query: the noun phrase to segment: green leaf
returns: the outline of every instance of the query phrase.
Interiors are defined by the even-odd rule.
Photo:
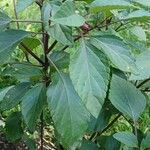
[[[38,120],[43,108],[44,103],[45,105],[46,97],[46,93],[45,95],[46,90],[45,85],[44,86],[41,82],[40,84],[37,84],[27,92],[26,93],[22,98],[21,108],[22,112],[25,122],[27,125],[29,129],[29,130],[33,132],[35,129],[37,121]]]
[[[28,138],[25,142],[27,146],[30,150],[36,150],[36,141],[30,138]]]
[[[59,69],[59,70],[67,68],[69,65],[70,60],[70,56],[67,52],[61,51],[57,51],[53,52],[48,56],[56,65]],[[51,64],[51,68],[50,68],[53,73],[55,71],[55,69]]]
[[[2,101],[6,94],[10,89],[14,87],[15,86],[11,86],[7,87],[3,89],[0,90],[0,103]]]
[[[128,72],[134,71],[134,73],[136,69],[133,57],[131,55],[129,47],[119,38],[113,35],[105,35],[101,36],[93,37],[91,40],[92,44],[105,53],[115,66],[119,68],[120,70]]]
[[[6,63],[8,60],[10,56],[13,51],[17,46],[25,37],[29,35],[29,33],[25,31],[19,30],[6,30],[8,31],[0,32],[0,64]]]
[[[5,124],[6,131],[6,135],[7,139],[12,141],[15,142],[17,140],[21,139],[23,135],[22,122],[22,117],[20,112],[15,112],[11,114],[6,120],[6,126]]]
[[[41,43],[39,39],[31,37],[26,37],[28,38],[23,39],[23,41],[22,41],[24,45],[27,45],[29,49],[33,49],[32,50],[36,48],[40,45],[41,45]],[[25,51],[25,48],[20,45],[19,44],[19,48]]]
[[[146,106],[146,99],[144,95],[131,83],[115,75],[113,75],[111,85],[109,98],[112,103],[119,111],[133,119],[133,121],[137,121],[140,115],[144,110]]]
[[[137,10],[130,13],[125,17],[122,19],[126,20],[137,21],[148,21],[150,18],[150,12],[140,9],[141,10]]]
[[[108,150],[119,150],[120,149],[120,145],[121,145],[115,138],[114,139],[112,135],[108,136],[101,136],[97,138],[97,141],[101,148],[101,149]]]
[[[98,146],[94,143],[90,141],[83,140],[81,147],[80,146],[79,150],[99,150]]]
[[[73,43],[72,29],[66,26],[64,26],[59,24],[55,24],[49,27],[46,27],[46,29],[48,33],[51,37],[55,39],[59,42],[65,45],[72,45]]]
[[[52,18],[52,22],[53,20],[54,22],[62,25],[71,26],[81,26],[85,23],[85,19],[81,16],[75,13],[75,9],[74,4],[72,1],[68,0],[66,1],[61,5],[59,10],[56,12]]]
[[[137,69],[138,69],[136,74],[134,74],[132,73],[130,77],[130,80],[142,80],[146,79],[150,77],[150,64],[149,66],[150,62],[150,58],[149,60],[150,54],[150,50],[147,50],[141,53],[141,54],[137,56],[136,61]]]
[[[130,4],[132,3],[130,3],[124,0],[95,0],[95,1],[91,3],[91,10],[92,12],[107,11],[117,9],[126,9],[134,6]]]
[[[15,86],[8,90],[3,99],[0,103],[0,110],[5,111],[3,110],[8,110],[16,106],[21,100],[21,99],[26,92],[27,92],[30,87],[30,83],[20,83],[19,85]]]
[[[88,113],[80,98],[76,92],[70,79],[68,75],[59,72],[59,76],[58,76],[57,80],[53,81],[53,82],[49,87],[47,93],[49,107],[51,111],[51,113],[56,129],[60,136],[59,137],[60,141],[64,146],[67,149],[71,149],[76,141],[81,140],[88,126]]]
[[[4,13],[0,11],[0,31],[7,27],[10,22],[11,22],[11,18],[9,17]]]
[[[113,137],[122,143],[130,147],[138,147],[138,141],[136,137],[133,133],[127,132],[121,132],[114,134]]]
[[[136,36],[140,41],[146,41],[146,34],[143,28],[139,26],[134,26],[136,27],[132,27],[130,30],[130,32]]]
[[[95,133],[96,131],[100,131],[104,129],[108,124],[110,120],[111,116],[117,113],[117,111],[110,102],[111,101],[106,100],[103,106],[97,119],[93,120],[92,121],[93,125],[94,124],[94,129]],[[94,120],[95,121],[95,125],[94,122]]]
[[[34,66],[30,63],[23,63],[21,64],[14,64],[13,66],[15,70],[12,75],[16,77],[17,79],[18,80],[22,82],[26,82],[30,81],[34,80],[33,81],[38,79],[42,77],[42,71],[40,67]]]
[[[141,148],[144,149],[150,148],[150,135],[148,135],[142,140],[141,144]]]
[[[133,0],[133,1],[143,5],[147,7],[147,6],[150,7],[150,1],[148,0]]]
[[[44,27],[49,26],[50,22],[50,17],[52,16],[59,10],[60,6],[58,6],[62,3],[58,1],[53,1],[45,0],[42,7],[42,19],[44,22],[44,26],[46,26]]]
[[[103,105],[107,90],[107,88],[109,77],[109,69],[107,61],[107,59],[102,52],[101,52],[96,48],[87,42],[83,40],[82,41],[78,50],[71,56],[70,69],[70,75],[76,90],[86,106],[90,113],[96,118],[97,118]]]
[[[44,1],[42,8],[42,19],[44,23],[44,26],[49,26],[50,15],[52,10],[52,7],[49,1]]]
[[[34,2],[36,1],[34,0],[17,0],[16,6],[16,10],[17,12],[18,13],[24,10]]]

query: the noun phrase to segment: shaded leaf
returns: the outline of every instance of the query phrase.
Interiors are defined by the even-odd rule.
[[[20,83],[20,84],[15,86],[8,90],[3,99],[0,103],[0,110],[5,111],[3,110],[8,110],[16,106],[21,100],[21,99],[25,93],[29,90],[31,84],[29,83]]]
[[[20,64],[14,64],[13,66],[15,70],[12,75],[16,77],[17,79],[18,80],[22,82],[26,82],[30,81],[34,80],[33,81],[42,77],[42,71],[40,67],[35,66],[31,65],[33,64],[27,63],[22,64],[24,63]]]
[[[6,124],[5,126],[6,130],[6,133],[7,139],[12,141],[15,142],[17,140],[21,139],[23,135],[22,122],[22,117],[20,112],[16,112],[12,113],[6,120]]]
[[[44,103],[45,105],[46,97],[46,93],[45,95],[46,90],[45,85],[44,85],[41,83],[34,86],[34,87],[29,90],[28,91],[22,98],[21,108],[22,112],[25,122],[27,125],[29,129],[29,130],[33,132],[35,129],[37,121],[38,120],[43,108]]]
[[[13,51],[17,46],[25,37],[29,35],[29,33],[25,31],[19,30],[6,30],[8,31],[0,32],[0,64],[6,63],[8,60],[10,56]]]
[[[108,150],[119,150],[120,148],[120,144],[115,138],[114,139],[112,135],[108,136],[101,136],[97,138],[97,141],[100,146],[101,149]]]
[[[90,141],[83,140],[81,147],[80,146],[79,150],[99,150],[98,146],[94,143]]]
[[[148,135],[142,140],[141,144],[141,148],[145,149],[150,148],[150,135]]]

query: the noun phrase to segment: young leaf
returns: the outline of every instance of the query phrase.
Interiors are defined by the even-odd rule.
[[[138,147],[138,142],[137,138],[133,133],[127,132],[121,132],[114,134],[113,137],[122,143],[130,147]]]
[[[59,72],[59,74],[58,79],[49,86],[47,93],[49,108],[50,108],[52,117],[56,128],[60,136],[60,140],[62,144],[63,144],[65,148],[70,149],[76,141],[81,140],[88,126],[87,122],[88,120],[88,113],[80,98],[76,92],[70,79],[68,75],[64,74]]]
[[[8,17],[5,13],[1,12],[0,13],[0,31],[4,29],[6,26],[7,28],[7,25],[11,22],[11,18]]]
[[[150,135],[147,135],[146,138],[143,139],[141,143],[141,147],[142,149],[146,149],[150,148]]]
[[[16,112],[12,113],[6,120],[6,124],[5,126],[6,130],[6,133],[7,139],[12,141],[15,142],[17,140],[21,139],[22,135],[23,137],[22,121],[22,117],[20,112]]]
[[[8,110],[16,106],[21,100],[21,99],[25,93],[29,90],[31,84],[29,83],[20,83],[20,84],[15,86],[8,90],[8,91],[5,95],[3,99],[0,103],[0,110],[5,111],[3,110]]]
[[[46,100],[46,93],[45,95],[46,90],[45,85],[44,85],[41,83],[36,85],[27,92],[26,93],[22,98],[21,108],[24,119],[29,129],[29,130],[33,132],[35,129],[37,120],[39,117],[41,113]]]
[[[116,67],[118,67],[120,70],[128,72],[134,71],[135,73],[136,69],[133,57],[131,56],[129,47],[119,38],[113,35],[105,35],[103,36],[99,36],[91,38],[91,41],[94,46],[95,46],[99,49],[104,51],[104,52]]]
[[[150,50],[147,50],[141,53],[141,54],[137,56],[136,61],[136,65],[138,70],[139,71],[135,74],[132,73],[130,77],[130,80],[142,80],[146,79],[150,77],[150,64],[149,66],[150,62],[150,58],[149,60],[150,54]]]
[[[132,84],[124,79],[121,78],[115,75],[113,75],[111,85],[109,98],[113,105],[121,112],[126,115],[127,115],[135,121],[137,121],[140,115],[144,110],[146,106],[146,99],[144,95]]]
[[[66,26],[64,26],[59,24],[55,24],[49,27],[46,27],[46,29],[48,33],[52,38],[56,39],[56,40],[64,45],[72,45],[73,43],[72,29]]]
[[[91,3],[91,10],[92,12],[107,11],[115,9],[126,9],[134,6],[130,5],[132,4],[124,0],[95,0],[95,1]]]
[[[85,20],[83,17],[75,13],[75,9],[74,4],[72,1],[68,0],[66,1],[61,5],[59,10],[56,12],[52,18],[52,22],[53,20],[54,22],[62,25],[71,26],[82,26],[84,24]]]
[[[25,37],[29,35],[29,33],[25,31],[19,30],[6,30],[8,31],[0,32],[0,64],[6,63],[8,60],[10,56],[13,51],[17,46]]]
[[[16,7],[17,13],[18,13],[24,10],[34,2],[36,0],[17,0]]]
[[[102,52],[101,52],[96,48],[87,42],[86,42],[82,40],[82,41],[78,50],[71,56],[70,71],[70,75],[76,90],[82,99],[90,113],[96,118],[97,118],[103,105],[106,94],[109,77],[109,69],[107,61],[107,59]]]

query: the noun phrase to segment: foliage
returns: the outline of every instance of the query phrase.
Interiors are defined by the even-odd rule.
[[[0,122],[4,122],[3,131],[6,135],[7,139],[15,143],[21,140],[26,141],[26,143],[31,149],[35,149],[34,135],[39,132],[38,136],[40,139],[40,149],[43,150],[44,142],[45,128],[48,127],[53,132],[48,132],[51,138],[49,146],[51,149],[82,150],[95,150],[99,149],[108,150],[132,149],[143,150],[150,149],[150,128],[149,130],[150,116],[149,112],[150,104],[149,100],[150,82],[150,70],[149,63],[150,61],[149,36],[150,2],[147,0],[102,0],[27,0],[7,1],[0,2],[0,34]],[[11,13],[14,9],[14,14]]]

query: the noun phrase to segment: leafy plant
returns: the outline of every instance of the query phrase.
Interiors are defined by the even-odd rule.
[[[30,145],[31,149],[36,149],[35,144],[32,139],[36,131],[40,133],[40,149],[43,150],[45,130],[46,126],[52,129],[50,145],[51,149],[64,149],[71,150],[75,149],[82,150],[93,150],[102,149],[106,150],[115,149],[140,149],[145,150],[150,148],[150,135],[149,124],[142,119],[147,118],[149,121],[149,94],[150,88],[149,84],[150,78],[149,64],[150,60],[149,40],[149,33],[146,32],[149,26],[150,12],[149,10],[150,2],[145,0],[136,0],[132,1],[128,0],[49,0],[30,0],[26,1],[22,0],[13,0],[12,4],[14,8],[14,16],[9,15],[9,12],[5,6],[0,9],[0,81],[2,81],[0,93],[0,120],[6,122],[4,127],[7,139],[11,141],[16,142],[22,139]],[[33,19],[26,20],[18,18],[23,12],[30,13]],[[124,129],[120,127],[122,121],[130,125]],[[36,10],[33,14],[31,6],[32,4]],[[30,25],[26,29],[24,24]],[[42,15],[36,17],[36,13]]]

